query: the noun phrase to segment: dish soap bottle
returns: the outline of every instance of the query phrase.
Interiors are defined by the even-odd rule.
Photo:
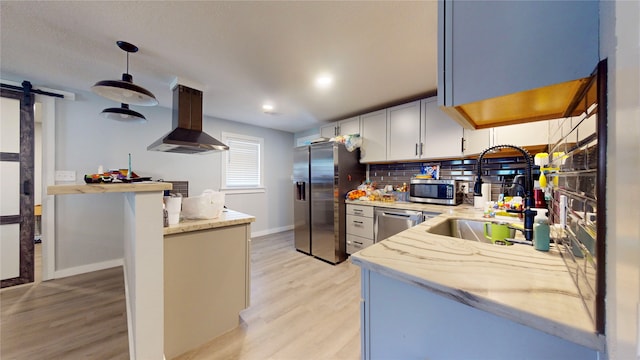
[[[550,245],[550,229],[548,221],[546,214],[548,210],[539,208],[532,209],[538,212],[537,213],[534,219],[533,234],[534,238],[533,243],[535,249],[541,251],[549,251]]]

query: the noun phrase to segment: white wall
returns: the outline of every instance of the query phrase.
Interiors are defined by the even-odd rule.
[[[600,46],[601,58],[608,58],[608,114],[607,187],[607,251],[606,280],[607,284],[606,305],[606,330],[609,359],[640,359],[639,323],[640,289],[640,184],[640,146],[638,141],[640,131],[640,1],[601,1],[600,26]]]
[[[119,105],[88,92],[78,92],[75,101],[58,101],[56,108],[56,170],[75,170],[80,183],[84,174],[95,173],[101,164],[105,169],[128,167],[128,152],[132,157],[132,170],[141,176],[150,176],[154,179],[177,180],[188,180],[190,194],[195,195],[206,189],[219,190],[221,182],[221,165],[222,153],[203,155],[191,155],[146,151],[148,145],[171,130],[171,109],[157,107],[131,107],[141,113],[149,120],[146,124],[130,124],[104,119],[98,115],[105,108]],[[122,258],[123,196],[98,194],[59,196],[56,202],[56,271],[116,260]],[[290,229],[293,223],[292,194],[290,180],[293,161],[293,134],[229,121],[205,117],[202,130],[218,139],[222,131],[249,135],[264,138],[265,156],[265,180],[266,192],[255,194],[227,194],[227,207],[257,217],[252,226],[252,235],[258,235]]]

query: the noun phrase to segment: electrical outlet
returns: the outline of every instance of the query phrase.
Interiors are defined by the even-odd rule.
[[[465,182],[463,182],[459,184],[459,192],[461,192],[465,194],[468,194],[469,192],[469,183]]]
[[[68,170],[56,170],[55,175],[55,181],[66,182],[75,182],[76,180],[76,172],[71,170],[67,171]]]

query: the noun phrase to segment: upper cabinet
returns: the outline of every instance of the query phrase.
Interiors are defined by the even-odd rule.
[[[464,132],[463,149],[463,153],[465,156],[479,154],[486,149],[492,145],[493,129],[480,129],[476,130],[464,128]]]
[[[361,151],[361,162],[379,162],[425,160],[449,158],[459,158],[462,154],[461,143],[463,134],[461,126],[446,115],[438,108],[436,98],[432,97],[388,108],[388,109],[363,115],[361,117],[363,143]]]
[[[374,162],[381,162],[386,161],[387,141],[387,109],[381,110],[366,114],[360,116],[361,124],[361,135],[362,139],[361,152],[361,157],[360,161],[363,163]]]
[[[327,138],[332,138],[336,136],[345,135],[360,134],[360,116],[350,118],[333,123],[320,127],[320,136]]]
[[[387,135],[387,160],[391,161],[402,160],[419,159],[422,148],[422,144],[420,132],[421,120],[420,101],[413,102],[392,107],[387,109]]]
[[[508,144],[521,146],[538,145],[545,145],[549,143],[549,121],[536,122],[497,127],[493,129],[494,135],[494,145]]]
[[[445,107],[446,112],[467,128],[484,128],[520,122],[560,118],[577,92],[581,89],[599,61],[598,46],[598,35],[599,1],[467,1],[445,0],[439,1],[438,86],[438,104]]]
[[[445,114],[437,105],[436,97],[421,100],[422,114],[421,130],[422,138],[422,153],[421,157],[427,159],[450,158],[456,158],[462,156],[462,150],[461,143],[463,136],[463,129],[460,125]]]
[[[521,124],[497,127],[489,129],[482,129],[476,130],[464,129],[464,135],[463,152],[464,156],[476,155],[480,153],[491,146],[500,145],[534,146],[541,145],[547,145],[550,139],[549,128],[550,121],[540,121]],[[556,120],[550,120],[555,122]]]

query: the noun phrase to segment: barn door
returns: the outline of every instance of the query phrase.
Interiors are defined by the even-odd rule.
[[[25,91],[0,90],[0,230],[0,288],[32,282],[34,281],[34,116],[33,103],[34,97],[30,90],[30,84],[26,81]]]

